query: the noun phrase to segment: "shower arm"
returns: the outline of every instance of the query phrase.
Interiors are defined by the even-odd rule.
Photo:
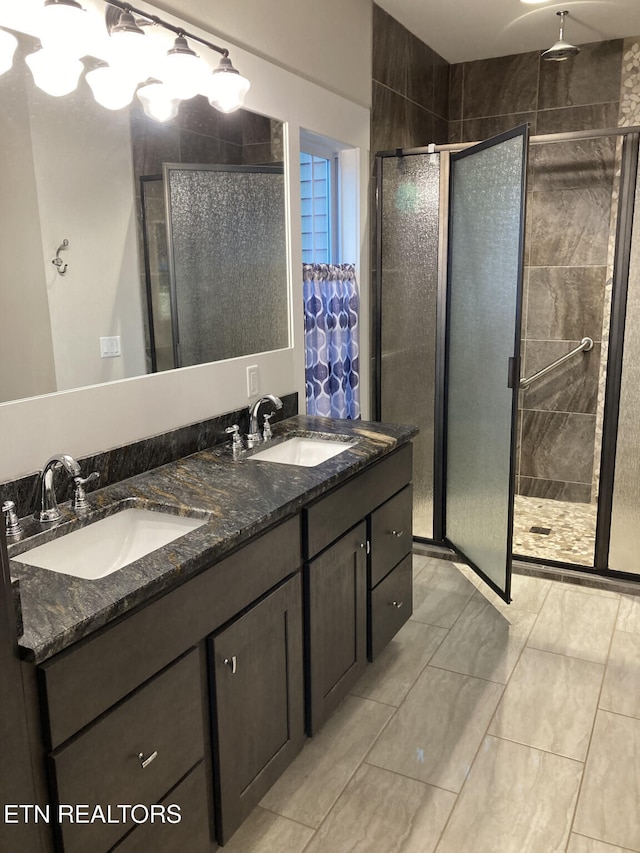
[[[593,340],[589,337],[584,337],[579,345],[572,350],[537,372],[528,378],[521,378],[519,386],[521,390],[527,390],[530,385],[544,377],[579,353],[589,351],[593,348],[594,344]]]

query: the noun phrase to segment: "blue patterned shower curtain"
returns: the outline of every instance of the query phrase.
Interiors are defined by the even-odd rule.
[[[359,292],[354,265],[303,264],[305,328],[305,364],[307,413],[338,418],[356,419],[360,417],[359,387]]]

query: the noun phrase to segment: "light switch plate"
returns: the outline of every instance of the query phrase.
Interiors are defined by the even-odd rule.
[[[257,365],[247,366],[247,392],[248,398],[256,397],[259,393],[259,373]]]
[[[100,337],[100,349],[102,358],[120,357],[121,355],[120,336]]]

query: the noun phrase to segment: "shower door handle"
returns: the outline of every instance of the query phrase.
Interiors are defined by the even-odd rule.
[[[512,389],[516,387],[516,361],[515,357],[509,357],[508,362],[508,383],[507,381],[508,388]]]

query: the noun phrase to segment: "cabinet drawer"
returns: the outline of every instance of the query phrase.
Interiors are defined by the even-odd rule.
[[[56,747],[237,614],[301,566],[299,517],[295,516],[277,526],[167,594],[113,625],[44,663],[38,670],[48,702],[50,748]]]
[[[158,802],[203,756],[203,717],[199,652],[193,651],[136,692],[72,742],[50,755],[59,803],[73,805],[79,804],[100,805],[105,811],[110,806],[142,804],[148,806]],[[60,827],[64,853],[103,853],[136,823],[71,823],[63,820]],[[145,757],[157,754],[144,768],[139,754]]]
[[[305,553],[307,559],[314,556],[376,508],[410,482],[412,478],[412,444],[406,444],[315,503],[303,510]]]
[[[373,513],[371,519],[371,576],[370,583],[371,587],[376,586],[400,560],[410,552],[412,547],[412,486],[407,486]]]
[[[370,628],[369,659],[374,660],[402,626],[410,618],[412,611],[412,558],[409,553],[402,561],[371,593],[370,607],[371,607],[369,624]]]
[[[148,822],[138,827],[113,849],[113,853],[183,853],[209,853],[216,848],[211,839],[208,809],[207,783],[204,762],[201,762],[162,802],[162,806],[176,805],[180,807],[180,823]]]

